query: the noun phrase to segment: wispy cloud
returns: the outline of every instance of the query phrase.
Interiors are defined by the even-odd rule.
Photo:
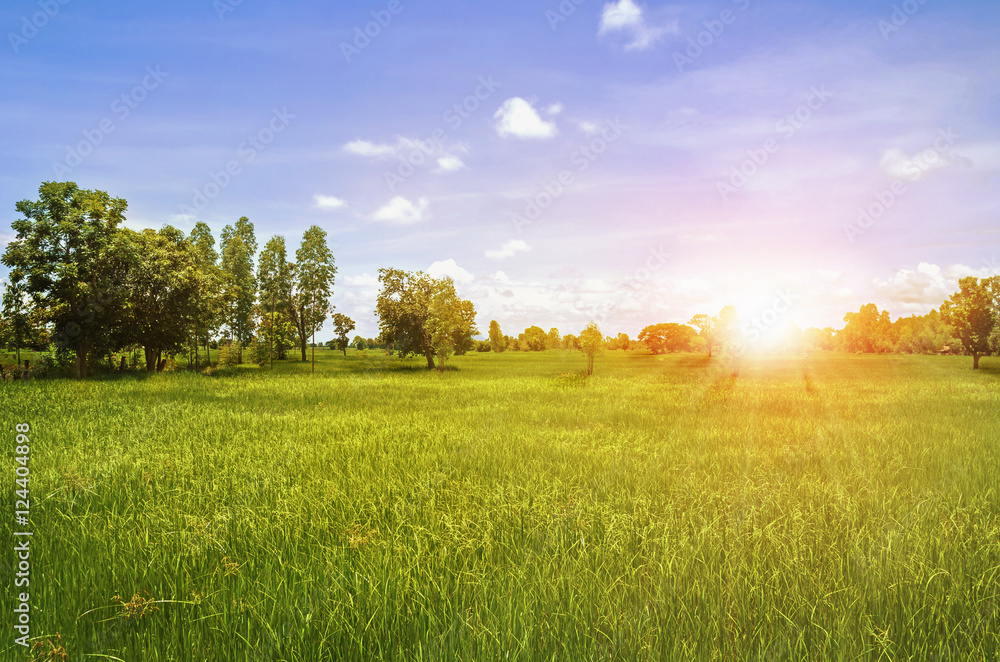
[[[434,278],[449,277],[456,283],[464,284],[471,283],[474,279],[472,274],[458,265],[454,259],[435,262],[428,267],[427,273]]]
[[[518,252],[531,250],[526,242],[522,240],[510,240],[502,245],[499,249],[493,250],[487,250],[484,255],[491,259],[502,259],[515,256]]]
[[[395,196],[387,203],[381,207],[372,214],[372,220],[391,224],[406,225],[417,223],[428,218],[429,202],[428,198],[421,198],[414,203],[401,196]]]
[[[629,43],[625,45],[625,50],[642,50],[650,48],[665,35],[678,33],[678,23],[674,21],[668,24],[660,26],[650,26],[646,18],[645,10],[632,0],[618,0],[620,1],[604,4],[599,31],[600,36],[615,32],[626,34],[630,37]]]

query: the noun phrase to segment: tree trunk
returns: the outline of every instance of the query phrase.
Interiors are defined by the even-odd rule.
[[[147,372],[155,372],[158,364],[159,356],[159,351],[149,347],[144,347],[144,355]]]
[[[75,364],[74,369],[75,378],[81,379],[87,377],[87,346],[85,342],[80,342],[77,347]]]
[[[206,338],[206,343],[207,363],[207,367],[211,367],[210,344],[210,339],[207,335]]]
[[[979,369],[979,366],[980,354],[976,352],[973,352],[973,361],[974,359],[973,369],[975,370]]]
[[[304,333],[300,333],[301,352],[301,356],[302,362],[306,362],[308,360],[307,355],[307,339]]]
[[[431,370],[435,369],[435,364],[433,358],[433,352],[428,352],[425,354],[426,360],[427,358],[428,369]]]

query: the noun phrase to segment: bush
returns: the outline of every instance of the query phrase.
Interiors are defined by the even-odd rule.
[[[237,367],[240,363],[239,353],[241,348],[239,342],[233,342],[233,343],[225,345],[220,349],[218,361],[218,367],[222,368],[229,367]]]
[[[254,338],[250,343],[247,349],[249,361],[259,366],[264,366],[269,364],[270,360],[270,349],[266,340],[258,338]]]

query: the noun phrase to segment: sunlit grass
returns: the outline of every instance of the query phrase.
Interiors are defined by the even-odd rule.
[[[450,371],[428,373],[417,360],[320,351],[316,376],[298,362],[210,377],[181,372],[148,376],[3,384],[2,423],[11,443],[15,422],[32,424],[33,635],[60,635],[72,660],[91,653],[131,660],[399,660],[866,659],[994,659],[1000,640],[1000,363],[987,358],[976,374],[965,357],[887,357],[835,355],[747,361],[736,379],[718,358],[608,353],[590,380],[578,377],[586,363],[580,352],[457,356]],[[13,608],[12,553],[6,552],[4,612]],[[12,467],[3,503],[14,511]],[[4,658],[21,659],[7,637]]]

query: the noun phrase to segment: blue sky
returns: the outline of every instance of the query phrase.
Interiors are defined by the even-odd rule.
[[[339,268],[335,302],[367,336],[377,332],[373,311],[378,267],[398,267],[454,276],[460,293],[476,303],[481,331],[495,318],[509,334],[533,324],[575,333],[595,318],[606,332],[628,332],[736,304],[747,321],[775,309],[785,324],[841,327],[843,314],[871,301],[899,316],[925,312],[940,304],[963,274],[1000,274],[1000,6],[995,2],[772,2],[749,0],[685,3],[580,0],[467,3],[425,0],[343,3],[209,0],[150,3],[15,0],[0,10],[0,59],[0,244],[9,241],[16,200],[35,197],[42,180],[69,180],[127,198],[132,228],[174,225],[186,231],[201,219],[217,232],[243,214],[255,223],[259,240],[282,233],[293,247],[312,223],[328,230]]]

